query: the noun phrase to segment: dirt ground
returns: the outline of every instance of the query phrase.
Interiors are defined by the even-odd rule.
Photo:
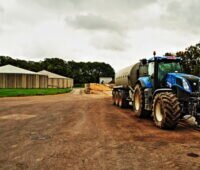
[[[4,98],[0,98],[0,169],[49,169],[67,169],[71,170],[86,169],[93,170],[97,169],[104,170],[125,169],[123,170],[133,169],[137,170],[148,169],[177,169],[184,170],[200,169],[200,131],[187,123],[181,122],[175,131],[167,131],[159,129],[155,127],[152,120],[140,119],[135,116],[131,109],[121,109],[112,105],[110,94],[99,92],[93,92],[93,94],[84,94],[82,89],[75,89],[72,93],[48,96],[22,97]]]

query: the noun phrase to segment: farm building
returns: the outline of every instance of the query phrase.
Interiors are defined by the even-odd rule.
[[[0,88],[47,88],[48,77],[45,75],[40,74],[27,70],[17,67],[10,65],[0,66]]]
[[[113,79],[111,78],[113,77],[100,77],[99,79],[99,83],[102,84],[107,84],[111,83]]]
[[[37,73],[42,74],[49,76],[48,77],[48,88],[69,88],[73,87],[73,79],[59,75],[45,70],[43,70]]]

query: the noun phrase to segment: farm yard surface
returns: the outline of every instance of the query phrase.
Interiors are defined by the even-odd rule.
[[[0,169],[82,169],[109,169],[172,169],[200,169],[200,135],[199,130],[183,121],[179,125],[174,131],[167,131],[156,128],[152,120],[140,119],[135,116],[131,109],[120,109],[112,105],[111,96],[110,92],[93,91],[91,94],[85,94],[82,89],[76,89],[71,92],[72,93],[48,96],[20,97],[0,98]]]

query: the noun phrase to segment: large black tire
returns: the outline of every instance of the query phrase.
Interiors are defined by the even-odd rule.
[[[141,118],[145,118],[150,116],[150,112],[149,112],[144,109],[145,105],[144,94],[142,87],[138,84],[137,84],[134,89],[133,100],[133,109],[137,116]]]
[[[196,118],[197,126],[200,127],[200,116],[199,116],[197,117]]]
[[[116,105],[115,101],[116,95],[116,91],[112,91],[112,99],[113,105]]]
[[[116,91],[115,94],[115,105],[118,106],[119,106],[119,91]]]
[[[126,94],[124,90],[121,90],[119,93],[119,106],[120,108],[124,108],[128,107],[128,101],[125,99],[127,98]]]
[[[163,93],[158,93],[155,97],[153,103],[153,115],[154,121],[156,125],[157,126],[163,129],[175,129],[181,117],[181,111],[180,104],[176,95],[170,92],[161,92]]]

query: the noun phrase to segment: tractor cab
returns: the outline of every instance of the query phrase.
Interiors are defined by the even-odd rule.
[[[173,56],[166,56],[162,57],[156,56],[148,60],[148,75],[150,76],[151,80],[154,90],[157,90],[155,89],[166,87],[166,81],[165,81],[168,74],[169,73],[181,73],[182,71],[181,62],[181,58]]]

